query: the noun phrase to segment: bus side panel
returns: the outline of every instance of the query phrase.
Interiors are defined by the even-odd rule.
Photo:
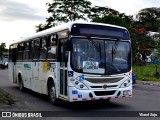
[[[48,87],[47,89],[47,83],[49,78],[52,78],[54,82],[57,89],[56,91],[58,96],[59,94],[59,89],[58,91],[59,85],[57,82],[58,77],[57,74],[57,63],[43,62],[42,61],[41,65],[40,69],[41,68],[39,72],[40,72],[39,75],[39,77],[41,81],[41,90],[42,94],[48,94],[48,89],[47,91]]]
[[[32,84],[31,89],[36,92],[41,93],[41,80],[39,78],[40,64],[40,62],[33,62],[32,67],[33,67],[32,70],[32,74],[33,76],[31,82],[31,86]]]
[[[48,94],[47,91],[47,82],[48,76],[47,78],[48,73],[47,75],[48,71],[48,62],[42,62],[40,63],[39,74],[39,80],[41,83],[39,86],[39,88],[42,94]]]
[[[14,76],[15,74],[14,79],[16,79],[18,80],[18,74],[22,74],[21,75],[23,81],[23,69],[22,65],[23,67],[23,62],[16,62],[16,65],[14,65],[14,69],[15,73]],[[17,82],[18,85],[18,81]],[[17,78],[15,78],[15,77],[16,77]]]
[[[36,92],[41,93],[41,88],[40,90],[41,82],[39,79],[32,79],[31,84],[32,86],[32,90]]]
[[[33,79],[38,79],[39,77],[39,72],[38,74],[39,68],[39,62],[33,62],[32,66],[33,66],[32,72],[33,76]]]
[[[41,88],[42,86],[41,90],[42,94],[44,94],[48,95],[47,86],[47,81],[46,80],[42,80],[41,83]]]
[[[22,70],[23,78],[24,83],[23,81],[24,84],[24,88],[25,87],[29,89],[31,89],[31,85],[32,73],[32,62],[23,62],[22,66],[23,72]]]
[[[13,83],[14,83],[13,81],[14,77],[13,79],[14,75],[14,71],[12,70],[14,70],[13,66],[14,68],[14,63],[13,62],[9,62],[8,66],[9,74],[9,80]]]
[[[47,84],[46,80],[47,76],[46,78],[48,70],[48,62],[39,62],[39,69],[38,73],[39,79],[37,80],[39,80],[37,84],[37,90],[41,93],[46,94],[47,93],[46,88]]]
[[[44,94],[46,94],[47,96],[48,92],[47,87],[47,83],[49,76],[53,73],[50,73],[49,64],[49,62],[41,62],[40,65],[39,75],[39,79],[41,83],[39,87],[40,90],[41,88],[41,93]],[[52,76],[51,76],[52,78],[54,77]]]

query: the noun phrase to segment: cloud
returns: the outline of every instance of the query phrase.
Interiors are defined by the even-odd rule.
[[[39,12],[39,10],[31,7],[27,4],[18,2],[11,0],[0,0],[0,9],[1,7],[0,14],[0,20],[3,21],[15,21],[20,19],[23,20],[21,19],[26,20],[43,20],[47,17],[46,16],[42,16],[38,14]]]

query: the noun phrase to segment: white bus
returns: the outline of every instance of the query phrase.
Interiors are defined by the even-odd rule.
[[[39,32],[33,35],[26,38],[22,38],[18,41],[14,41],[10,46],[9,51],[9,79],[18,85],[19,85],[20,90],[27,88],[32,90],[41,94],[45,94],[49,96],[52,103],[56,103],[58,99],[62,99],[71,102],[79,101],[96,100],[105,99],[107,101],[113,98],[119,98],[132,97],[132,79],[131,56],[131,42],[127,28],[106,24],[87,22],[78,22],[74,21],[76,22],[71,22]]]

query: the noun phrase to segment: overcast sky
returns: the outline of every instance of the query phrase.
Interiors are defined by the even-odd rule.
[[[45,23],[45,18],[49,16],[49,14],[47,12],[47,8],[46,3],[48,2],[52,2],[52,0],[0,0],[0,43],[4,42],[7,44],[7,48],[11,42],[12,41],[25,36],[35,33],[35,26],[41,23]],[[126,15],[133,15],[143,8],[152,7],[160,7],[160,0],[90,0],[93,4],[94,5],[103,6],[107,6],[118,11],[122,13],[126,13]]]

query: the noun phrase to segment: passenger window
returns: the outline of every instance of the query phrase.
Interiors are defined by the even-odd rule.
[[[13,46],[12,44],[9,48],[9,61],[12,61],[13,57]]]
[[[32,44],[30,45],[31,49],[30,54],[30,58],[33,59],[34,57],[34,41],[33,40],[29,42]]]
[[[43,38],[42,38],[41,42],[40,55],[40,59],[44,59],[42,60],[46,59],[47,51],[47,46],[46,37],[45,37]]]
[[[37,60],[39,56],[39,51],[40,45],[40,41],[41,40],[38,39],[34,40],[34,54],[33,59]]]
[[[18,46],[17,59],[18,60],[22,60],[23,58],[24,45],[23,43],[19,43]]]
[[[48,48],[48,59],[56,59],[57,49],[57,38],[56,37],[58,36],[54,35],[51,35],[49,38],[49,44],[50,44]]]
[[[13,44],[15,45],[11,45],[9,48],[9,61],[16,62],[17,57],[16,53],[17,49],[17,44]]]
[[[30,59],[30,43],[28,42],[27,41],[24,45],[24,50],[23,59],[26,60]]]

